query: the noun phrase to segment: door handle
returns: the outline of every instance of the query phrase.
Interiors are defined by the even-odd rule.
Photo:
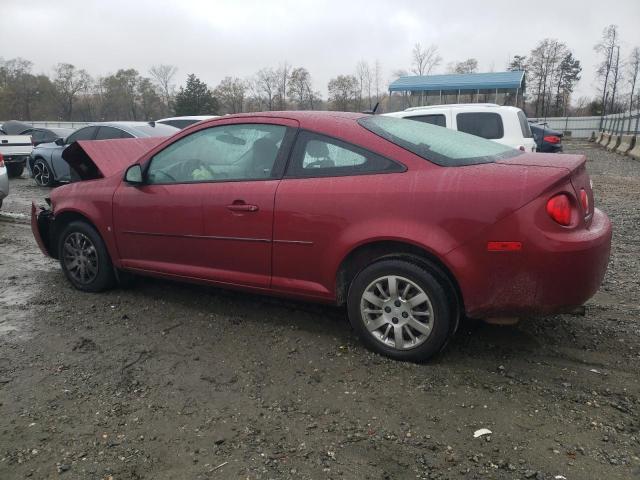
[[[259,210],[259,207],[256,205],[252,205],[244,203],[235,203],[230,205],[228,205],[225,207],[231,211],[238,212],[255,212]]]

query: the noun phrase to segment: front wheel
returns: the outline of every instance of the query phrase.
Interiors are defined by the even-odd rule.
[[[59,237],[58,251],[60,264],[65,275],[72,285],[79,290],[89,292],[98,292],[111,288],[115,283],[114,270],[106,247],[98,232],[90,225],[82,221],[75,221],[70,223],[64,228]]]
[[[347,301],[350,321],[356,333],[369,349],[395,359],[411,361],[424,361],[440,351],[447,340],[453,320],[452,313],[445,288],[429,270],[421,266],[402,260],[391,259],[379,261],[368,266],[357,275],[350,287]]]
[[[33,165],[32,170],[32,175],[36,183],[40,186],[48,187],[52,186],[54,182],[54,178],[52,173],[46,162],[42,159],[37,159]]]

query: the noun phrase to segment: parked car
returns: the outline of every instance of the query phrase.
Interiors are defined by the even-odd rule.
[[[3,156],[0,152],[0,209],[2,206],[3,200],[8,196],[9,192],[9,182],[7,170],[4,160]]]
[[[562,139],[563,133],[549,128],[545,123],[530,123],[530,128],[537,146],[537,151],[548,153],[559,153],[563,151]]]
[[[150,122],[101,122],[80,128],[64,139],[59,139],[52,143],[43,143],[34,148],[29,161],[29,167],[31,175],[39,186],[50,186],[59,182],[69,182],[71,173],[68,164],[62,157],[62,152],[72,143],[79,140],[100,140],[122,138],[137,138],[170,136],[179,130],[174,127]]]
[[[219,116],[180,116],[176,117],[172,117],[161,119],[155,122],[173,126],[177,128],[182,129],[187,127],[193,124],[201,121],[210,119],[219,118]]]
[[[4,161],[8,176],[12,178],[22,175],[28,158],[33,148],[30,135],[20,135],[18,129],[25,125],[21,122],[14,121],[10,121],[3,124],[0,128],[0,153],[4,156]]]
[[[522,151],[531,152],[536,151],[536,145],[525,114],[522,110],[516,107],[474,103],[475,104],[459,104],[428,106],[409,108],[403,111],[384,114],[391,117],[404,118],[449,128],[481,137]]]
[[[393,358],[420,361],[438,352],[456,329],[460,317],[490,318],[570,311],[596,293],[607,267],[612,230],[607,216],[595,207],[584,155],[530,154],[474,136],[429,124],[376,115],[330,112],[274,112],[240,115],[200,123],[177,133],[140,155],[140,139],[77,143],[64,154],[81,180],[54,190],[44,211],[32,206],[32,230],[43,252],[59,260],[66,278],[80,291],[104,291],[129,273],[192,281],[255,292],[347,305],[351,325],[369,348]]]
[[[23,135],[30,135],[31,137],[33,146],[35,147],[43,143],[51,143],[60,138],[65,138],[72,134],[75,130],[71,128],[66,128],[50,127],[46,128],[38,127],[32,127],[20,133]]]

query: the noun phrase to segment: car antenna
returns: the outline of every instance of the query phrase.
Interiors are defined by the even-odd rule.
[[[374,109],[368,110],[366,110],[361,113],[368,114],[372,114],[372,115],[376,114],[376,112],[379,106],[380,102],[377,102],[373,108]]]

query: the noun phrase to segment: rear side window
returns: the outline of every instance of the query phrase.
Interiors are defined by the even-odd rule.
[[[286,176],[291,177],[308,177],[337,176],[382,173],[401,172],[405,170],[403,166],[375,153],[337,139],[310,132],[303,131],[298,135]]]
[[[446,122],[445,115],[441,114],[432,114],[430,115],[421,115],[417,116],[403,117],[411,120],[423,122],[442,127],[446,127]]]
[[[73,143],[74,141],[89,140],[93,139],[96,131],[96,127],[92,126],[82,128],[78,130],[67,138],[67,144]]]
[[[513,157],[522,154],[519,150],[488,140],[464,133],[420,122],[380,115],[362,117],[357,121],[361,126],[375,134],[431,162],[441,166],[462,166],[494,162],[501,159]]]
[[[457,129],[459,131],[487,139],[499,139],[504,137],[504,131],[502,119],[499,114],[491,112],[469,112],[465,113],[459,113],[456,115]]]
[[[129,138],[134,138],[132,135],[120,129],[112,127],[106,126],[102,126],[98,128],[98,132],[95,139],[98,140],[110,139]]]
[[[517,114],[521,129],[523,137],[526,138],[531,138],[533,137],[531,129],[526,117],[526,116],[523,111],[519,110]]]

